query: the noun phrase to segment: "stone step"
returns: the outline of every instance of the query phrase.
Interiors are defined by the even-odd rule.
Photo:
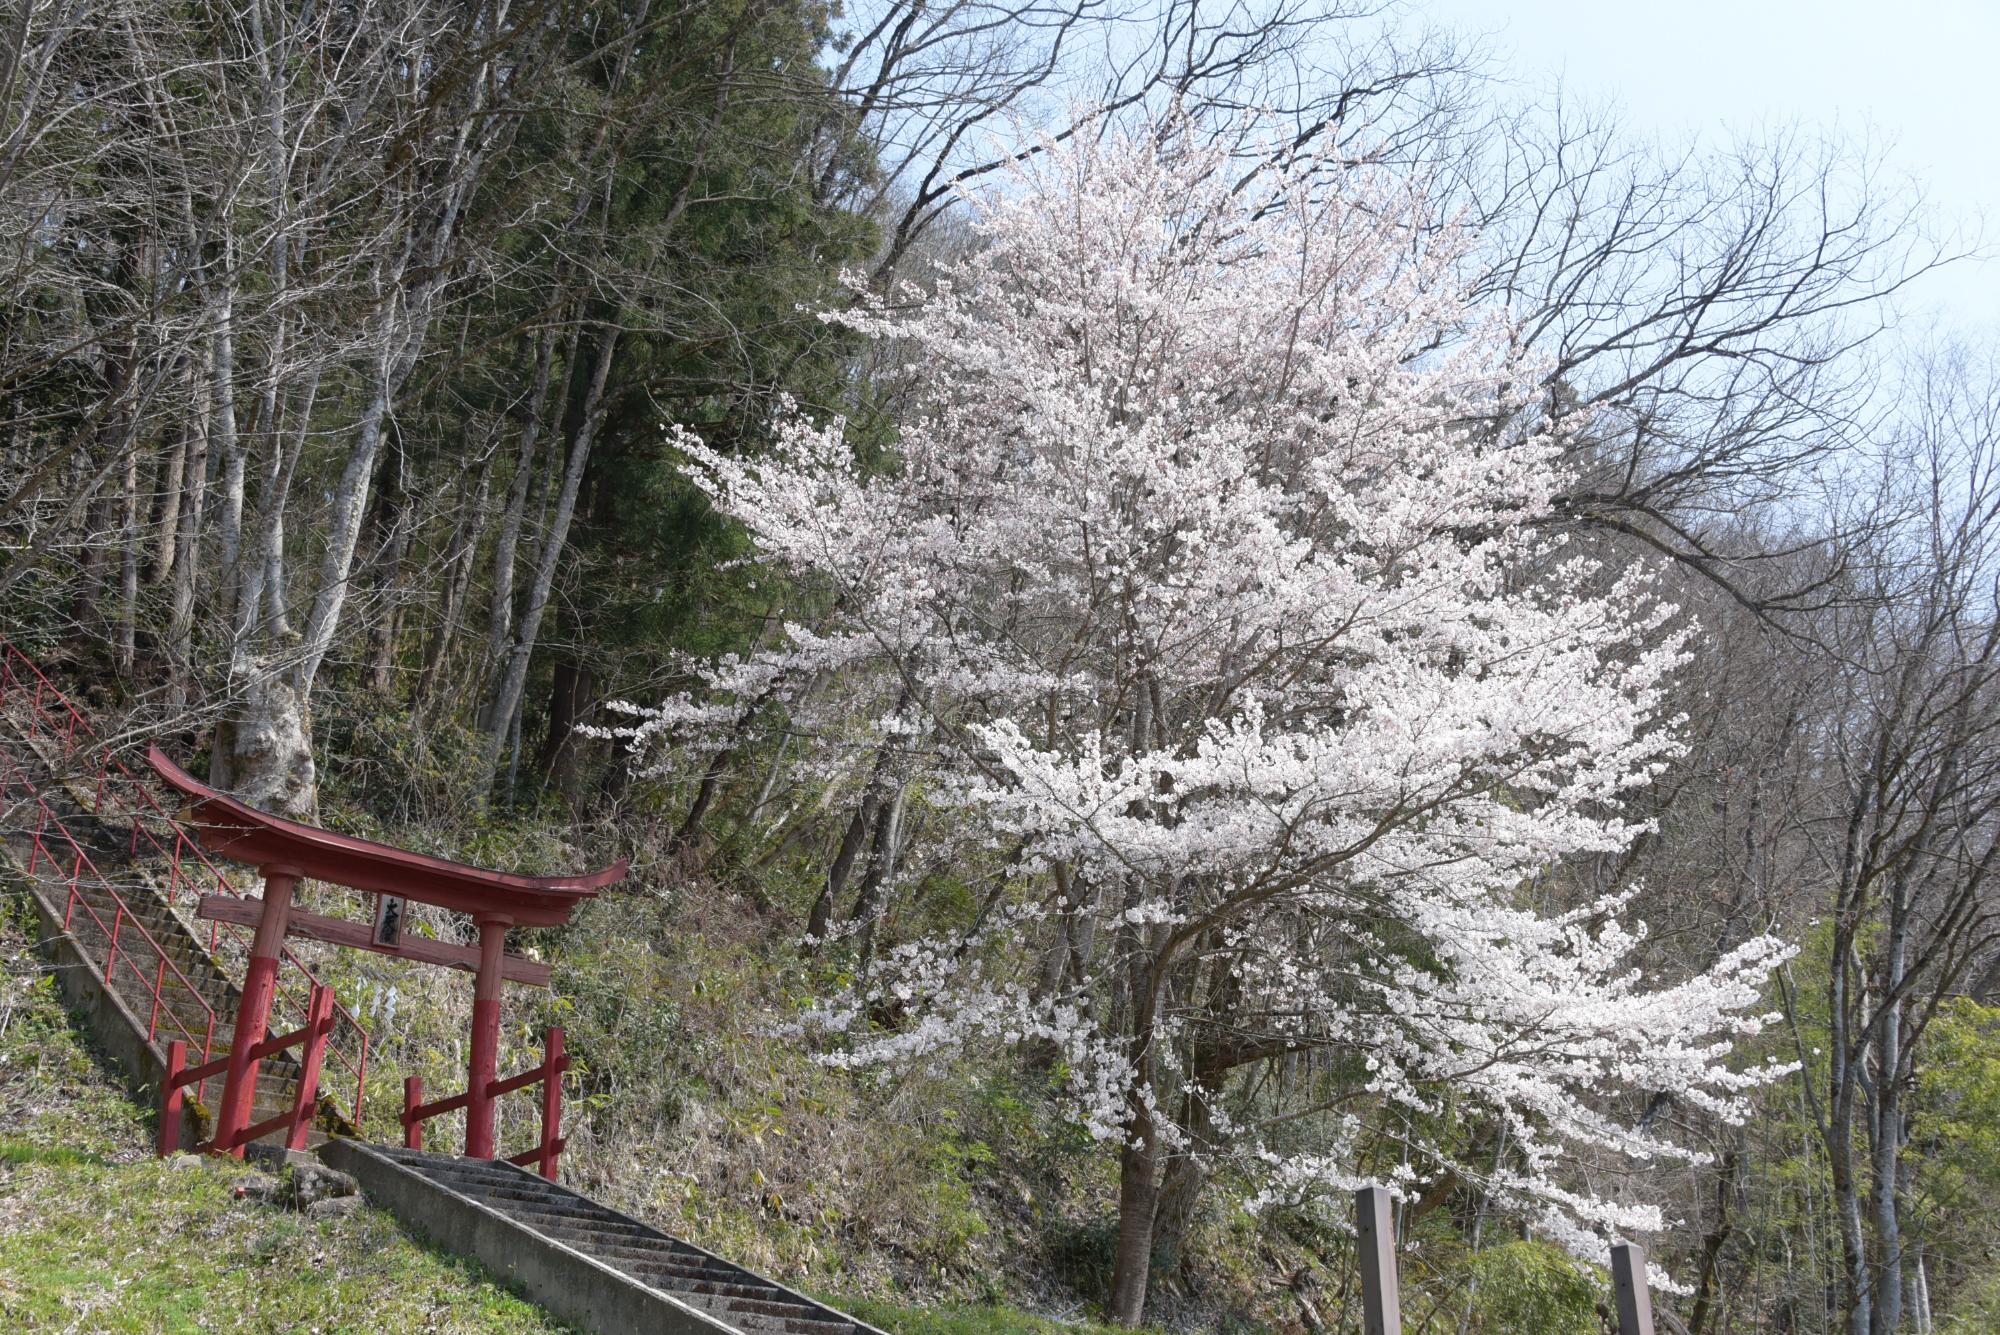
[[[599,1259],[653,1287],[695,1305],[737,1318],[749,1317],[784,1323],[774,1329],[799,1330],[813,1334],[852,1331],[852,1323],[815,1319],[817,1308],[787,1298],[776,1286],[667,1237],[651,1238],[629,1233],[609,1234],[567,1222],[553,1222],[545,1215],[525,1217],[509,1212],[541,1233]]]
[[[690,1281],[728,1282],[734,1275],[733,1269],[712,1267],[703,1255],[690,1249],[626,1242],[592,1239],[580,1231],[575,1231],[576,1240],[587,1244],[593,1255],[648,1265]],[[574,1232],[552,1224],[540,1230],[554,1237]]]
[[[137,892],[117,897],[101,891],[79,892],[79,907],[69,915],[72,933],[104,939],[108,929],[117,928],[121,950],[129,948],[150,952],[155,943],[190,981],[221,996],[230,990],[230,985],[215,965],[204,943],[192,939],[185,926],[168,909],[146,905]]]
[[[688,1314],[695,1311],[739,1335],[883,1335],[871,1327],[569,1189],[503,1163],[335,1140],[322,1147],[322,1157],[359,1178],[365,1191],[441,1243],[479,1257],[561,1318],[593,1331],[653,1331],[697,1335],[716,1327]]]
[[[591,1251],[600,1246],[643,1246],[653,1241],[646,1233],[637,1229],[606,1224],[573,1214],[554,1211],[500,1209],[499,1212],[518,1220],[539,1231],[562,1235],[565,1239],[585,1243]]]
[[[618,1266],[657,1287],[678,1293],[699,1295],[704,1298],[739,1304],[741,1310],[777,1315],[807,1317],[813,1309],[784,1299],[780,1290],[768,1284],[757,1285],[732,1283],[704,1278],[698,1272],[691,1277],[682,1267],[639,1261]]]
[[[781,1313],[761,1310],[744,1303],[712,1300],[702,1295],[674,1292],[673,1296],[689,1305],[711,1313],[739,1330],[777,1335],[848,1335],[857,1329],[851,1321],[817,1318],[811,1314],[817,1310],[790,1303],[798,1311]]]

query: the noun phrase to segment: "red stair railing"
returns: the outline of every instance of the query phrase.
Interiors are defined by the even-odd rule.
[[[185,828],[158,803],[149,785],[100,742],[88,719],[24,652],[9,641],[0,638],[0,709],[12,704],[25,707],[28,737],[59,744],[58,767],[70,767],[81,758],[83,770],[92,774],[92,815],[107,824],[120,819],[130,826],[130,851],[135,859],[142,856],[142,845],[166,864],[168,903],[184,890],[195,904],[208,889],[238,898],[243,897],[227,876],[205,856]],[[351,1053],[330,1042],[324,1049],[355,1083],[350,1120],[359,1126],[369,1053],[369,1035],[351,1011],[334,999],[330,1002],[337,1029],[355,1036]],[[297,968],[309,991],[302,999],[293,987],[280,983],[276,995],[295,1014],[308,1015],[319,979],[287,946],[280,957]],[[39,811],[36,838],[38,849],[51,821],[81,856],[81,846],[38,792],[34,794]],[[98,880],[118,906],[115,918],[128,920],[132,916],[116,888],[99,875]],[[210,1064],[215,1015],[208,1009],[210,1033],[201,1040],[202,1065]],[[32,790],[19,766],[10,763],[8,779]],[[219,948],[222,923],[210,922],[210,953]],[[150,988],[152,1008],[157,1015],[163,985]],[[232,940],[248,941],[247,929],[231,926]],[[70,897],[76,899],[75,877],[71,875]]]
[[[540,1134],[535,1148],[505,1158],[505,1162],[521,1166],[533,1164],[543,1178],[555,1180],[557,1158],[567,1146],[560,1133],[562,1076],[571,1064],[564,1047],[564,1031],[560,1026],[546,1029],[544,1061],[514,1076],[488,1083],[485,1095],[491,1100],[540,1082],[542,1086]],[[422,1078],[412,1075],[405,1080],[403,1112],[401,1116],[406,1148],[420,1151],[423,1146],[423,1121],[466,1107],[471,1101],[471,1091],[426,1104],[422,1102]]]
[[[33,804],[37,812],[36,828],[30,836],[29,875],[34,875],[44,864],[63,881],[67,893],[62,922],[64,932],[72,931],[79,907],[106,940],[103,980],[108,987],[116,981],[118,964],[123,963],[144,988],[149,1000],[146,1038],[150,1043],[158,1037],[168,974],[181,985],[189,1002],[201,1012],[199,1033],[172,1005],[163,1006],[170,1025],[182,1033],[184,1042],[197,1045],[206,1063],[213,1047],[217,1019],[211,1006],[160,944],[130,910],[114,883],[104,875],[16,763],[1,756],[6,765],[0,773],[0,791],[9,800]],[[125,932],[132,932],[158,962],[150,975],[134,961],[130,949],[120,955]],[[81,894],[85,884],[101,890],[114,902],[113,921],[107,925],[98,911]]]

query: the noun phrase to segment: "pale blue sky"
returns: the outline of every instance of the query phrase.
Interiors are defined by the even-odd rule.
[[[1816,0],[1595,0],[1413,0],[1411,7],[1461,31],[1489,33],[1497,69],[1535,90],[1561,84],[1587,101],[1619,104],[1630,129],[1679,143],[1689,136],[1796,122],[1884,145],[1891,168],[1916,178],[1944,226],[2000,243],[2000,0]],[[1926,325],[1928,314],[1969,334],[2000,335],[2000,259],[1956,265],[1912,291],[1904,305]]]

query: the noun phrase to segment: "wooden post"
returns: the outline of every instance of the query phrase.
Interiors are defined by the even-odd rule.
[[[504,940],[510,920],[503,915],[483,914],[478,917],[480,958],[476,977],[468,1067],[465,1156],[486,1159],[494,1158],[494,1101],[490,1087],[496,1080]]]
[[[156,1149],[159,1156],[164,1157],[177,1152],[179,1148],[183,1093],[179,1078],[186,1065],[186,1043],[182,1040],[174,1040],[168,1043],[165,1071],[162,1080],[162,1104]]]
[[[551,1027],[547,1030],[542,1088],[542,1128],[538,1170],[544,1178],[553,1181],[556,1175],[557,1147],[560,1137],[562,1075],[567,1063],[564,1048],[564,1030],[560,1027]]]
[[[248,1059],[249,1051],[266,1038],[271,1000],[297,874],[278,868],[265,868],[263,906],[255,931],[235,1025],[213,1144],[236,1157],[242,1157],[241,1134],[249,1126],[254,1105],[258,1062]]]
[[[304,1150],[313,1111],[317,1108],[319,1080],[325,1043],[332,1027],[333,994],[329,988],[315,984],[309,995],[307,1023],[300,1055],[300,1068],[285,1146],[291,1150]]]
[[[1394,1227],[1389,1193],[1382,1187],[1369,1187],[1356,1191],[1357,1249],[1362,1281],[1365,1335],[1401,1335],[1400,1308],[1394,1245]]]
[[[411,1115],[422,1102],[422,1077],[412,1075],[406,1078],[404,1084],[404,1109],[403,1120],[405,1149],[421,1150],[423,1136],[422,1123]]]
[[[1653,1335],[1654,1329],[1651,1312],[1646,1257],[1642,1247],[1631,1243],[1618,1243],[1611,1248],[1611,1261],[1619,1323],[1619,1335]]]

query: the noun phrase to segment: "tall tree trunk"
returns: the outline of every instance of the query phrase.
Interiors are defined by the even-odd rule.
[[[129,678],[134,669],[136,657],[136,632],[141,552],[138,450],[129,450],[127,455],[121,528],[121,559],[118,631],[115,649],[116,665],[121,676]]]
[[[1830,987],[1829,1074],[1830,1095],[1827,1113],[1827,1144],[1830,1176],[1842,1246],[1845,1323],[1849,1335],[1871,1335],[1871,1289],[1859,1175],[1857,1171],[1854,1136],[1857,1073],[1853,1070],[1857,1055],[1849,1036],[1848,964],[1844,956],[1851,946],[1851,937],[1837,929]]]
[[[317,591],[298,656],[290,666],[266,656],[247,657],[244,676],[232,683],[233,708],[217,728],[212,754],[213,782],[256,806],[296,819],[314,820],[317,813],[317,776],[308,711],[314,681],[330,650],[348,594],[374,468],[378,457],[390,400],[405,370],[403,352],[414,347],[411,334],[392,323],[393,298],[382,314],[368,397],[333,498]]]
[[[514,614],[514,586],[518,551],[552,377],[555,336],[546,330],[537,336],[534,378],[493,560],[493,580],[486,647],[481,676],[488,685],[477,725],[484,731],[504,730],[507,721],[492,718],[490,712],[497,701]],[[570,354],[574,356],[575,338],[571,338]]]
[[[1902,1099],[1904,1056],[1904,1012],[1901,998],[1907,962],[1908,936],[1907,889],[1899,883],[1891,891],[1891,922],[1883,980],[1883,998],[1876,1026],[1875,1078],[1871,1106],[1871,1210],[1878,1260],[1874,1271],[1875,1291],[1871,1322],[1874,1335],[1892,1335],[1902,1323],[1904,1266],[1900,1225],[1901,1151],[1906,1133]]]
[[[807,934],[816,941],[824,940],[830,927],[838,897],[851,873],[879,807],[881,795],[878,783],[871,779],[840,840],[819,894],[809,914]]]
[[[536,764],[546,784],[555,788],[572,810],[580,810],[583,804],[581,746],[575,728],[587,719],[596,704],[596,679],[592,666],[569,653],[561,653],[555,661],[550,694],[547,731]]]
[[[219,455],[222,469],[218,514],[220,605],[225,625],[233,625],[240,581],[241,539],[247,464],[244,444],[240,437],[236,408],[233,279],[225,279],[219,291],[210,347],[210,367],[214,395],[211,452]],[[225,247],[224,266],[226,272],[231,260]]]
[[[187,497],[181,508],[176,562],[174,566],[168,636],[170,675],[169,699],[175,708],[185,708],[193,697],[193,637],[196,582],[205,505],[207,462],[207,376],[202,375],[195,394],[195,410],[189,413],[184,429]]]
[[[1143,1320],[1150,1278],[1155,1226],[1159,1201],[1159,1147],[1152,1117],[1135,1089],[1131,1104],[1133,1116],[1119,1160],[1118,1229],[1109,1313],[1114,1323],[1137,1327]]]
[[[426,648],[424,663],[418,679],[415,699],[422,705],[435,699],[461,624],[477,553],[490,517],[487,509],[496,450],[489,441],[467,512],[460,518],[447,562],[448,578],[438,623]]]
[[[1720,1310],[1717,1298],[1719,1292],[1722,1254],[1734,1229],[1733,1208],[1739,1187],[1742,1159],[1740,1147],[1733,1146],[1723,1156],[1715,1178],[1715,1219],[1703,1239],[1695,1294],[1689,1321],[1689,1335],[1708,1335],[1710,1324]]]
[[[864,969],[873,956],[876,937],[876,921],[883,891],[893,881],[903,846],[905,813],[909,784],[903,782],[896,785],[893,798],[877,819],[868,868],[858,889],[848,920],[861,923],[859,953]]]
[[[147,574],[147,582],[154,587],[165,583],[173,573],[179,536],[183,483],[191,436],[182,432],[172,448],[167,451],[162,474],[156,488],[157,499],[153,522],[157,535],[154,557]]]
[[[482,749],[482,791],[490,791],[497,771],[501,749],[520,707],[532,655],[574,514],[585,468],[605,411],[604,396],[620,335],[616,326],[605,326],[569,455],[562,488],[540,549],[533,583],[488,716],[491,721]]]
[[[381,488],[381,511],[388,532],[382,546],[377,584],[378,605],[370,632],[371,645],[370,688],[378,695],[388,695],[392,688],[402,612],[401,600],[410,531],[413,525],[412,508],[403,476],[407,457],[397,449],[392,483]]]

